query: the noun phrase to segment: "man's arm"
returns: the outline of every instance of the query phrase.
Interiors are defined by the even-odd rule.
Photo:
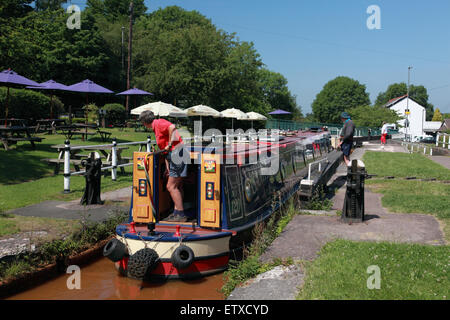
[[[169,137],[169,143],[166,149],[170,150],[170,148],[173,142],[177,141],[176,135],[175,133],[176,129],[175,125],[171,124],[168,129]]]

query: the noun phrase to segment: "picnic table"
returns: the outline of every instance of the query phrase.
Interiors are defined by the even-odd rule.
[[[43,138],[37,137],[32,137],[30,133],[30,127],[24,126],[6,126],[2,125],[4,126],[0,126],[0,138],[5,150],[9,150],[10,146],[17,143],[19,141],[29,141],[31,144],[33,149],[35,149],[35,142],[41,142]]]
[[[59,126],[55,128],[60,131],[61,131],[61,133],[65,135],[66,138],[70,140],[74,135],[81,135],[83,139],[83,140],[87,140],[88,135],[92,135],[99,134],[101,137],[102,141],[106,141],[110,137],[112,133],[107,131],[102,131],[97,125],[81,124],[75,124],[73,125],[69,125]],[[93,129],[94,131],[90,130],[89,132],[88,129]]]
[[[54,133],[55,133],[57,127],[60,126],[64,126],[66,122],[65,123],[65,119],[41,119],[36,121],[37,125],[35,129],[35,133],[39,133],[39,130],[44,131],[48,131],[49,134]]]
[[[92,151],[99,151],[104,159],[105,158],[107,159],[101,162],[103,165],[108,166],[112,164],[112,146],[97,147],[99,146],[83,146],[83,149],[70,149],[70,163],[74,165],[76,171],[80,171],[81,162],[83,158],[89,157],[89,154],[80,154],[83,150]],[[59,144],[57,145],[52,145],[50,148],[57,149],[58,153],[58,158],[50,158],[43,159],[41,160],[55,165],[54,172],[55,175],[59,173],[61,164],[64,164],[64,160],[65,144]],[[129,149],[125,146],[116,146],[117,154],[117,163],[120,164],[126,163],[131,159],[124,157],[122,157],[121,154],[124,149]],[[122,173],[125,173],[124,168],[120,167]],[[71,145],[71,147],[79,147],[79,145]]]
[[[7,125],[8,126],[26,126],[26,124],[27,120],[23,119],[13,118],[8,118],[10,119],[6,119]],[[0,119],[0,124],[3,125],[5,124],[5,119]]]

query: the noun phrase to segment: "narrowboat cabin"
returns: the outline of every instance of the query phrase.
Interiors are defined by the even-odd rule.
[[[279,206],[300,189],[302,181],[309,180],[311,173],[309,163],[325,158],[332,150],[329,133],[318,130],[310,131],[288,132],[281,134],[259,135],[210,136],[201,140],[193,139],[189,149],[188,175],[184,180],[184,192],[183,199],[185,212],[192,218],[187,222],[163,221],[172,212],[173,204],[166,186],[164,153],[158,152],[135,152],[133,158],[133,175],[132,198],[128,223],[117,226],[115,239],[111,240],[104,248],[104,255],[113,261],[118,271],[123,275],[143,280],[189,278],[210,275],[227,269],[231,251],[247,240],[255,223],[266,220]]]

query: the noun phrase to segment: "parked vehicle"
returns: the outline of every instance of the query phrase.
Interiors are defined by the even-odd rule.
[[[419,140],[420,143],[430,143],[435,144],[436,142],[436,138],[432,136],[428,136],[430,137],[425,137]]]

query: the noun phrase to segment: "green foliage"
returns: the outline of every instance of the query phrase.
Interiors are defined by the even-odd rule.
[[[185,108],[199,103],[209,105],[219,110],[236,106],[246,112],[255,111],[264,114],[276,108],[282,108],[292,112],[293,119],[300,119],[302,115],[293,95],[288,91],[286,79],[278,73],[262,69],[263,63],[252,43],[240,41],[235,34],[229,34],[219,29],[207,18],[196,11],[187,11],[174,5],[148,13],[143,0],[134,1],[133,58],[131,73],[132,85],[156,94],[152,99],[173,103]],[[127,56],[129,0],[89,0],[82,14],[81,29],[68,29],[66,25],[68,14],[58,5],[65,0],[41,0],[36,3],[36,10],[32,10],[29,0],[4,0],[0,6],[0,21],[2,28],[0,39],[0,69],[10,68],[22,75],[41,82],[51,79],[66,84],[71,84],[85,79],[89,79],[114,91],[124,90],[126,63],[122,69],[122,55]],[[85,103],[85,94],[63,93],[59,94],[62,101],[74,111]],[[111,102],[121,102],[121,97],[108,96]],[[122,46],[121,26],[124,26],[124,45]],[[143,103],[150,101],[150,97],[145,97]]]
[[[226,297],[233,291],[236,286],[259,274],[267,271],[280,264],[286,265],[294,263],[291,258],[286,261],[278,260],[268,264],[264,264],[259,261],[259,258],[264,251],[283,230],[296,213],[294,205],[294,200],[290,200],[288,204],[284,206],[279,210],[273,213],[269,220],[265,223],[260,223],[255,226],[252,232],[253,236],[251,245],[244,250],[244,259],[236,265],[231,265],[229,269],[224,273],[225,282],[221,290]]]
[[[83,108],[87,114],[88,123],[95,123],[98,121],[99,113],[99,108],[94,104],[87,104],[89,105],[85,105]]]
[[[6,262],[0,264],[0,279],[7,279],[20,277],[23,274],[43,265],[56,262],[64,264],[67,257],[78,253],[88,248],[102,240],[106,239],[115,233],[115,229],[117,225],[124,222],[128,216],[127,212],[123,211],[116,211],[110,213],[106,220],[101,222],[97,222],[87,221],[83,219],[80,220],[81,228],[64,239],[58,239],[46,242],[40,245],[35,252],[21,254],[14,260],[8,263]]]
[[[427,93],[427,89],[422,85],[414,86],[416,85],[410,85],[409,97],[415,101],[426,109],[426,120],[429,121],[431,120],[434,112],[434,106],[427,101],[429,97]],[[403,83],[396,83],[389,85],[386,91],[378,94],[375,104],[377,106],[382,106],[386,104],[390,100],[407,94],[407,84],[402,82]]]
[[[436,110],[434,112],[433,116],[432,121],[443,121],[443,117],[439,109],[440,108],[436,108]]]
[[[106,115],[105,117],[108,122],[108,123],[115,124],[119,124],[123,123],[126,119],[126,111],[124,106],[116,103],[117,104],[108,104],[104,105],[102,109],[106,110]]]
[[[40,92],[24,89],[14,89],[10,88],[8,114],[8,118],[31,119],[36,119],[49,118],[50,114],[50,97]],[[3,87],[0,87],[0,117],[4,118],[7,92],[7,88]],[[57,97],[53,97],[53,114],[55,115],[62,112],[64,108],[62,102]]]
[[[314,192],[311,198],[303,205],[304,209],[309,210],[329,210],[331,209],[333,204],[332,201],[326,198],[325,189],[324,187],[320,188],[319,186]]]
[[[370,104],[369,94],[366,91],[366,86],[361,84],[357,81],[348,77],[340,76],[328,82],[316,97],[312,105],[312,110],[317,121],[327,123],[341,123],[340,115],[343,111],[347,111],[353,108]]]
[[[110,20],[114,20],[120,17],[125,16],[129,16],[130,0],[88,0],[87,5],[95,14],[102,15]],[[133,0],[133,15],[135,19],[139,18],[141,16],[146,12],[147,8],[144,3],[144,0]]]
[[[349,110],[347,110],[356,126],[378,128],[382,126],[383,121],[387,123],[397,123],[401,118],[395,111],[390,109],[377,106],[360,106]]]
[[[325,245],[321,250],[317,259],[313,262],[307,265],[304,285],[298,296],[298,299],[355,300],[362,299],[366,300],[379,299],[383,300],[400,299],[429,300],[427,299],[448,300],[448,289],[450,285],[448,274],[448,246],[436,246],[412,244],[405,244],[381,242],[377,243],[369,242],[355,242],[344,240],[336,240]],[[371,264],[380,267],[380,289],[371,289],[367,288],[368,278],[372,275],[366,271]]]
[[[288,111],[293,113],[293,118],[302,118],[303,116],[300,109],[297,105],[296,101],[296,97],[291,94],[287,86],[288,82],[286,78],[279,73],[268,70],[262,67],[259,71],[260,87],[261,85],[263,98],[267,105],[268,109],[264,110],[267,112],[273,111],[275,109],[280,109]]]

